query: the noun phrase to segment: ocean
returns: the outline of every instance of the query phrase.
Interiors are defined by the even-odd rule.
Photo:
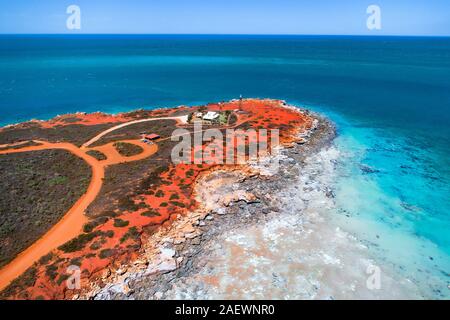
[[[332,185],[335,194],[336,210],[330,211],[330,222],[351,233],[369,248],[369,252],[377,261],[403,275],[422,288],[424,297],[450,298],[450,38],[438,37],[285,36],[147,35],[16,35],[12,36],[2,35],[0,41],[0,124],[5,125],[35,118],[47,119],[59,114],[80,111],[120,112],[140,108],[172,107],[180,105],[194,105],[243,97],[275,98],[322,113],[337,124],[338,136],[335,143],[340,155]]]

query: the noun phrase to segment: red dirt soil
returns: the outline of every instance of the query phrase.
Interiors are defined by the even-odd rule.
[[[210,170],[227,166],[213,162],[209,164],[171,164],[159,176],[162,183],[133,198],[136,205],[144,204],[148,207],[131,212],[120,212],[118,217],[111,218],[91,230],[101,235],[87,242],[82,249],[74,252],[64,252],[59,249],[54,249],[50,257],[33,265],[34,277],[25,283],[18,280],[4,292],[1,298],[12,299],[67,299],[77,294],[77,290],[68,290],[65,282],[68,265],[79,264],[82,274],[82,286],[89,287],[89,283],[100,280],[105,268],[114,268],[138,258],[142,241],[157,228],[162,227],[170,228],[170,222],[198,206],[192,195],[195,182],[198,176],[206,173]],[[232,126],[259,129],[280,129],[280,144],[288,145],[296,140],[296,134],[312,127],[312,118],[306,115],[284,106],[281,100],[270,100],[246,99],[241,101],[235,101],[206,105],[207,110],[218,111],[232,110],[237,116],[237,122]],[[101,123],[119,123],[136,119],[122,115],[112,116],[98,113],[94,114],[75,114],[80,124],[91,125]],[[45,122],[41,122],[42,126],[64,125],[68,123],[58,118]],[[153,115],[169,116],[181,108],[154,111]],[[112,145],[91,148],[102,152],[113,154]],[[210,158],[214,160],[223,156],[221,151]],[[118,162],[115,153],[108,165]],[[201,107],[193,107],[183,109],[195,111]],[[119,218],[123,224],[114,222]],[[206,143],[202,148],[207,148]]]

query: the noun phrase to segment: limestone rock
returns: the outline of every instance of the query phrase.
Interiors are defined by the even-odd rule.
[[[105,280],[110,277],[111,273],[111,270],[108,268],[106,268],[103,273],[102,276],[102,280]]]
[[[125,274],[127,270],[127,268],[119,268],[116,272],[116,274],[121,275]]]

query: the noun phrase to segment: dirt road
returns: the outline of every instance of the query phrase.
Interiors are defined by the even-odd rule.
[[[84,193],[62,218],[58,223],[57,223],[39,239],[29,247],[23,251],[13,260],[0,270],[0,290],[2,290],[13,280],[19,276],[43,256],[68,241],[79,235],[82,231],[83,226],[87,221],[85,211],[92,201],[94,201],[101,189],[104,177],[105,167],[120,163],[136,161],[146,158],[157,152],[158,148],[156,144],[150,145],[134,140],[125,140],[124,142],[136,144],[143,148],[143,152],[135,156],[127,157],[120,155],[111,143],[95,148],[81,149],[69,143],[51,143],[43,141],[34,141],[41,143],[41,145],[0,151],[0,155],[5,154],[36,151],[40,150],[59,149],[68,151],[84,160],[91,166],[92,172],[92,178],[85,194]],[[103,161],[99,161],[85,153],[89,150],[97,150],[102,152],[106,155],[107,159]]]
[[[164,120],[176,120],[181,123],[186,123],[187,121],[187,116],[181,116],[177,117],[167,117],[151,118],[136,120],[120,124],[104,131],[99,134],[82,145],[82,148],[86,148],[88,147],[97,141],[104,136],[114,131],[130,125],[146,122]]]

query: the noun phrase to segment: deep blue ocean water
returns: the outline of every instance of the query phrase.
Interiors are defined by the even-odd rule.
[[[299,36],[99,36],[0,36],[0,125],[37,118],[44,119],[68,112],[83,111],[119,112],[139,108],[171,107],[183,104],[191,105],[237,98],[241,94],[245,97],[266,97],[284,99],[290,103],[311,108],[328,116],[338,124],[339,136],[336,142],[345,155],[336,187],[336,198],[343,216],[353,218],[346,226],[377,250],[380,258],[421,281],[431,283],[434,297],[449,297],[450,242],[450,38]],[[432,279],[420,277],[421,273],[434,275]]]

